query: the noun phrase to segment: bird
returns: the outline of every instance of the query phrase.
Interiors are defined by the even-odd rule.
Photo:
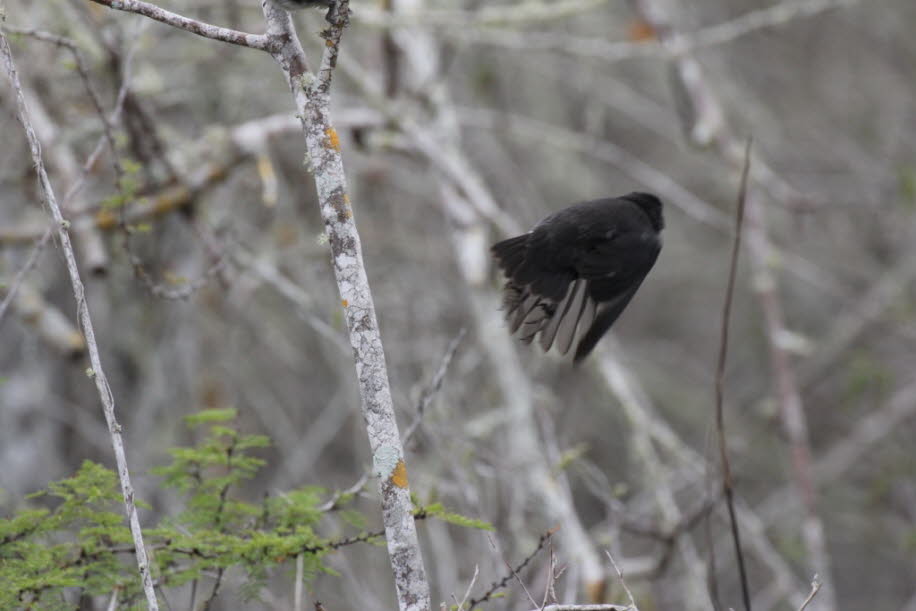
[[[491,253],[504,274],[503,307],[510,332],[529,344],[539,335],[539,345],[547,353],[554,345],[562,355],[566,355],[578,335],[579,339],[573,359],[577,365],[590,353],[627,306],[658,258],[662,245],[661,232],[664,227],[661,199],[651,193],[633,192],[620,197],[600,199],[576,203],[546,217],[525,234],[498,242],[491,247]]]

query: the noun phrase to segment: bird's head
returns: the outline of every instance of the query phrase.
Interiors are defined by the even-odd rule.
[[[621,198],[634,203],[642,209],[648,216],[655,230],[660,232],[664,227],[664,221],[662,213],[662,203],[660,199],[653,194],[642,192],[633,192]]]

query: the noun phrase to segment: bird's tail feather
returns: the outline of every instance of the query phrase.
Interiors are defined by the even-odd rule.
[[[491,247],[491,251],[496,258],[508,277],[512,278],[524,262],[527,248],[528,233],[519,236],[498,242]]]

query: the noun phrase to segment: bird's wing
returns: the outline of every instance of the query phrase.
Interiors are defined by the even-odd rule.
[[[574,281],[570,286],[566,297],[558,304],[555,313],[547,323],[543,326],[540,338],[540,345],[544,351],[548,351],[555,342],[561,354],[566,354],[571,346],[575,337],[577,328],[586,328],[594,318],[596,310],[596,302],[588,296],[587,282],[581,278]]]
[[[634,296],[642,281],[641,279],[608,301],[601,303],[596,316],[590,326],[582,325],[581,329],[587,329],[579,342],[573,359],[574,363],[578,363],[588,355],[620,315]]]

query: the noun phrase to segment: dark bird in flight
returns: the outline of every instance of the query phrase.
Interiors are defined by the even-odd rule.
[[[664,226],[661,201],[653,194],[634,192],[624,196],[577,203],[544,218],[528,233],[499,242],[490,248],[505,276],[503,303],[510,332],[530,344],[538,334],[541,347],[547,352],[554,344],[562,355],[567,353],[576,337],[580,337],[574,358],[576,364],[586,357],[623,311],[656,261],[662,246],[660,233]]]

